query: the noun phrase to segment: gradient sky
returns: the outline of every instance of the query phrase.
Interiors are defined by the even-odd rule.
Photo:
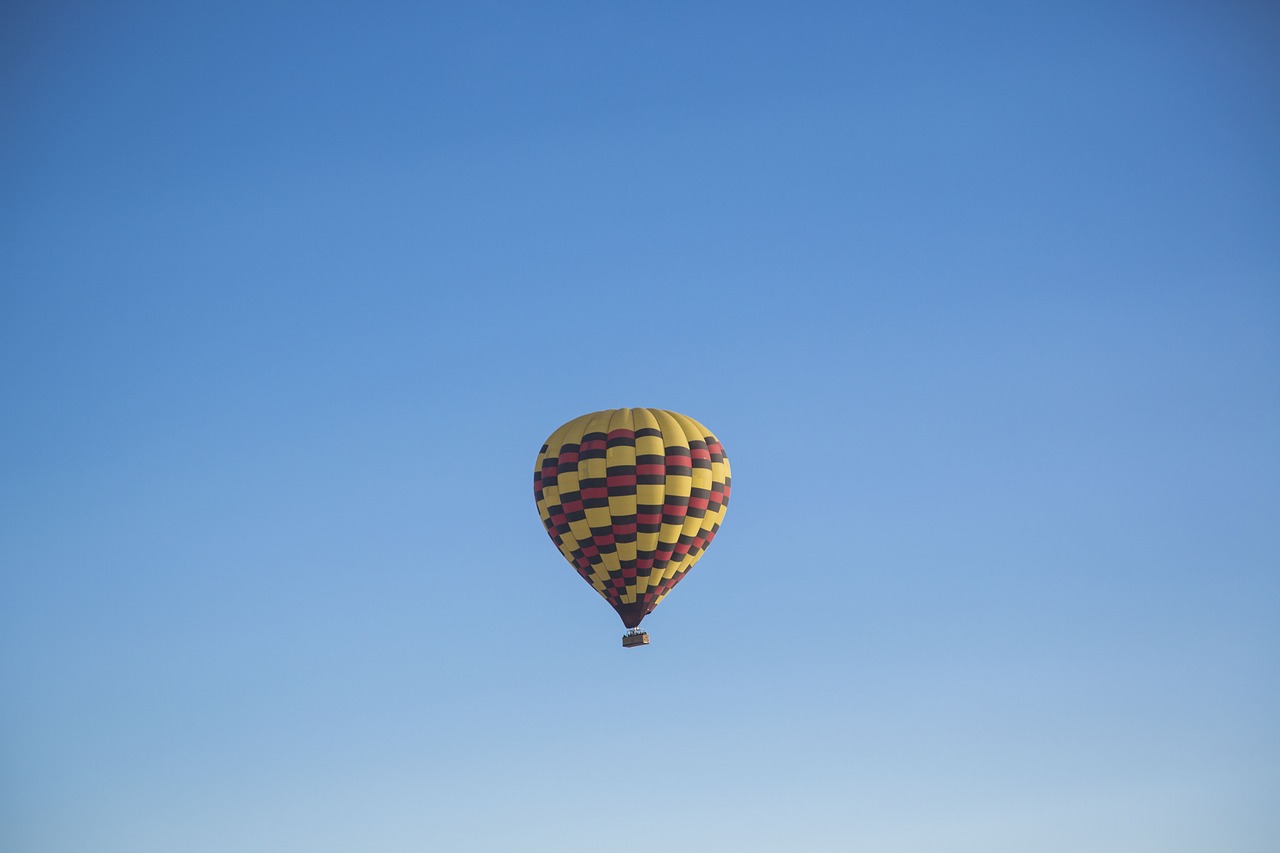
[[[226,853],[230,851],[885,851],[1238,853],[1280,850],[1280,14],[1259,2],[638,4],[8,3],[0,11],[0,847],[14,853]],[[734,503],[708,556],[647,621],[652,646],[623,651],[620,620],[557,555],[534,511],[530,473],[543,438],[578,413],[624,405],[676,409],[714,429],[734,462]]]

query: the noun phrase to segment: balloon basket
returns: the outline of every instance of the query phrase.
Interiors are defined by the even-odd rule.
[[[622,638],[622,646],[626,648],[638,646],[648,645],[650,641],[649,635],[644,631],[637,629],[632,629],[625,633]]]

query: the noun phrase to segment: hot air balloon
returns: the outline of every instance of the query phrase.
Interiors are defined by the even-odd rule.
[[[622,645],[629,647],[647,644],[650,638],[638,626],[703,555],[722,525],[730,492],[730,465],[721,443],[708,429],[688,416],[660,409],[626,408],[600,411],[575,418],[554,431],[539,451],[534,474],[535,501],[545,528],[564,558],[618,613],[627,629]]]

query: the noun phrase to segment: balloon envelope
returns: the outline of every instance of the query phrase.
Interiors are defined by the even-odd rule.
[[[588,583],[616,609],[627,628],[635,628],[698,561],[720,529],[730,495],[730,464],[721,444],[711,432],[692,418],[666,410],[636,408],[599,411],[576,418],[554,431],[540,450],[534,473],[535,499],[545,528],[562,555]]]

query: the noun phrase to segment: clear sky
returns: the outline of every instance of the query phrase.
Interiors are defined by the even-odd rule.
[[[15,853],[226,853],[230,851],[886,851],[1239,853],[1280,850],[1280,14],[1254,2],[850,3],[54,3],[0,9],[0,848]],[[676,409],[716,431],[734,464],[734,503],[708,556],[647,621],[652,646],[623,651],[619,618],[557,555],[535,512],[530,473],[544,437],[576,414],[626,405]]]

